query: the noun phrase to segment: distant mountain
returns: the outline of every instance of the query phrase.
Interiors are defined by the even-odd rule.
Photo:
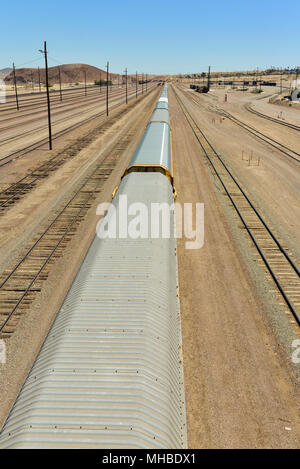
[[[12,68],[3,68],[5,69],[0,69],[0,78],[3,79],[12,72]]]
[[[64,65],[52,67],[49,68],[49,83],[54,84],[59,83],[59,69],[60,67],[61,79],[62,83],[69,84],[78,82],[82,84],[85,80],[85,72],[86,74],[87,82],[90,83],[100,79],[100,72],[102,79],[106,79],[106,71],[100,69],[96,67],[84,64],[64,64]],[[16,77],[17,83],[24,84],[33,82],[38,84],[39,80],[38,68],[21,68],[16,70]],[[10,68],[10,72],[4,81],[9,84],[13,84],[13,74]],[[41,83],[45,83],[45,69],[40,68],[40,77]],[[110,78],[116,79],[118,74],[110,74]]]

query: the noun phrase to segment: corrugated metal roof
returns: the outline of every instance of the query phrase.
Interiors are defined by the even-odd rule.
[[[170,112],[164,109],[156,109],[152,115],[151,118],[149,122],[165,122],[169,124],[170,124],[169,113]]]
[[[169,111],[169,108],[168,103],[164,102],[158,102],[155,108],[156,109],[164,109]]]
[[[166,167],[172,174],[171,162],[170,141],[170,132],[169,125],[164,123],[150,123],[147,128],[141,141],[129,165],[158,165]]]
[[[180,313],[177,295],[177,260],[175,255],[176,241],[173,237],[169,239],[109,239],[101,240],[96,237],[93,242],[6,423],[0,438],[0,447],[5,448],[182,448],[187,447],[184,397],[183,368],[181,360],[181,340]],[[123,178],[113,204],[119,212],[119,195],[128,195],[128,203],[141,202],[150,207],[150,202],[166,202],[171,204],[173,200],[172,187],[168,179],[160,173],[132,173]],[[171,234],[173,231],[173,216],[171,216]]]

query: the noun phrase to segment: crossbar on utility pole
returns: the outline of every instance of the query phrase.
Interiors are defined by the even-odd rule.
[[[107,71],[107,75],[106,98],[106,111],[107,117],[109,114],[109,62],[107,62],[107,67],[106,65]]]
[[[13,62],[13,68],[14,82],[15,92],[16,102],[17,110],[19,110],[19,103],[17,87],[16,74],[15,69],[15,65]]]

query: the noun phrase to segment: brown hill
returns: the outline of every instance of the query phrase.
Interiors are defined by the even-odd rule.
[[[49,83],[54,84],[59,83],[59,67],[60,69],[62,83],[83,83],[85,80],[85,71],[87,78],[87,82],[90,83],[100,79],[100,71],[101,73],[102,79],[106,79],[106,72],[96,67],[84,64],[66,64],[59,66],[49,67]],[[17,83],[24,84],[33,82],[38,84],[39,80],[38,69],[34,68],[21,68],[16,70],[16,77]],[[5,82],[9,84],[13,84],[13,74],[12,72],[5,78]],[[41,83],[45,83],[45,69],[40,68],[40,75]],[[119,76],[116,74],[110,74],[110,79],[115,79]]]

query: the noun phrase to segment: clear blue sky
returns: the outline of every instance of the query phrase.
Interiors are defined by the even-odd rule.
[[[61,63],[86,63],[104,68],[106,61],[110,59],[112,71],[121,73],[127,65],[129,73],[136,71],[161,74],[170,74],[203,71],[211,64],[213,70],[223,71],[260,68],[275,66],[291,66],[300,65],[300,29],[299,25],[300,5],[298,1],[243,0],[171,1],[115,0],[111,1],[41,0],[11,0],[2,2],[0,36],[1,43],[0,68],[11,66],[12,60],[18,65],[35,66],[42,65],[42,61],[27,64],[30,60],[39,59],[38,49],[43,47],[43,41],[47,40],[49,55]],[[50,65],[58,64],[50,59]]]

